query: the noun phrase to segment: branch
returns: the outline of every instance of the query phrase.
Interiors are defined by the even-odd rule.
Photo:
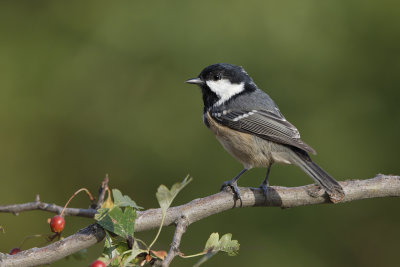
[[[39,195],[37,195],[35,201],[21,204],[16,204],[0,206],[0,212],[5,212],[12,213],[17,216],[20,212],[36,210],[41,210],[50,212],[60,214],[63,208],[64,207],[54,204],[46,203],[40,201]],[[64,211],[64,215],[75,216],[79,216],[84,217],[93,218],[96,210],[91,208],[87,209],[73,208],[66,208]]]
[[[177,220],[177,224],[172,243],[169,251],[166,257],[162,262],[161,267],[168,267],[175,256],[177,256],[180,252],[179,248],[181,241],[181,239],[186,230],[189,225],[189,222],[185,216],[183,215]]]
[[[98,191],[98,201],[96,207],[90,207],[97,209],[101,207],[104,201],[105,195],[107,191],[109,179],[109,177],[107,173],[106,176],[101,185]]]
[[[20,212],[36,210],[41,210],[50,212],[60,214],[64,207],[53,204],[42,202],[40,200],[40,196],[36,195],[35,201],[21,204],[3,205],[2,207],[0,204],[0,212],[12,213],[17,216]],[[108,186],[109,178],[107,174],[101,185],[99,189],[98,195],[99,195],[97,203],[93,205],[93,202],[90,208],[86,209],[70,208],[65,208],[64,212],[63,214],[67,216],[79,216],[84,217],[93,218],[96,213],[96,209],[100,207],[103,204],[107,186]]]
[[[81,230],[77,233],[57,242],[51,244],[43,248],[34,248],[12,255],[0,254],[0,266],[33,266],[41,264],[48,264],[80,250],[91,246],[104,238],[104,230],[94,224],[87,227]],[[290,188],[275,186],[268,187],[268,200],[265,202],[263,194],[261,190],[257,188],[240,188],[242,195],[243,207],[270,206],[286,208],[327,203],[331,203],[329,199],[326,195],[314,197],[309,192],[316,188],[313,184],[304,186]],[[204,198],[194,200],[186,204],[180,206],[169,208],[164,222],[164,226],[173,225],[176,221],[183,216],[185,217],[188,225],[202,219],[237,206],[232,194],[225,192],[220,192]],[[350,180],[339,182],[345,191],[345,196],[340,203],[350,202],[363,199],[383,197],[400,197],[400,176],[377,175],[377,177],[365,180]],[[150,209],[145,211],[137,212],[138,217],[135,223],[135,232],[139,232],[157,228],[160,225],[162,216],[161,209]]]
[[[93,224],[66,238],[41,248],[32,248],[13,255],[4,254],[0,253],[0,266],[13,266],[17,267],[45,265],[72,254],[78,251],[91,246],[103,240],[105,236],[104,230],[96,224]]]

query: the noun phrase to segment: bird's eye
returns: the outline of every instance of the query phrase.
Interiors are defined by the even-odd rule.
[[[213,76],[213,80],[216,81],[221,79],[221,75],[220,74],[216,74]]]

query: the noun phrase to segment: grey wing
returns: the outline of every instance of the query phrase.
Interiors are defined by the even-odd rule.
[[[214,111],[210,112],[211,116],[219,123],[230,128],[235,130],[252,134],[264,139],[276,142],[277,143],[289,145],[296,147],[314,154],[316,154],[315,150],[300,139],[300,134],[296,127],[286,120],[277,109],[276,112],[261,109],[259,110],[249,110],[251,111],[236,110]]]

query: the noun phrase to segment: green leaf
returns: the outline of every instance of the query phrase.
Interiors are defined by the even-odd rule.
[[[107,214],[109,210],[109,208],[99,208],[96,213],[94,217],[95,220],[98,221],[102,220],[106,215],[107,217]]]
[[[156,194],[157,199],[162,210],[163,214],[165,214],[167,210],[170,206],[172,202],[177,195],[186,185],[192,181],[192,177],[186,176],[184,180],[180,183],[177,183],[172,186],[170,190],[164,185],[160,185]]]
[[[149,251],[151,248],[157,240],[161,231],[166,214],[167,209],[169,208],[172,202],[177,195],[186,185],[192,181],[192,178],[187,175],[181,183],[177,183],[172,186],[170,191],[165,185],[160,185],[156,193],[156,196],[162,211],[162,217],[159,229],[154,239],[151,243],[148,248]]]
[[[120,207],[114,206],[111,210],[105,209],[99,209],[95,216],[97,223],[105,229],[111,232],[124,238],[128,238],[129,236],[133,236],[134,232],[134,227],[136,216],[136,211],[131,207],[125,207],[123,211]]]
[[[106,231],[106,235],[104,247],[102,255],[108,259],[111,259],[116,256],[117,251],[115,250],[115,246],[113,245],[113,241],[111,236],[110,236],[109,232]]]
[[[114,200],[114,205],[121,207],[127,207],[127,206],[131,207],[135,209],[143,209],[143,208],[137,205],[130,197],[126,195],[122,195],[122,193],[117,189],[112,189],[112,192]]]
[[[124,267],[129,265],[131,263],[135,263],[138,261],[136,260],[135,260],[138,255],[144,252],[148,253],[147,252],[147,250],[144,250],[140,248],[138,243],[135,239],[134,241],[130,255],[126,258],[124,259],[123,264]]]
[[[106,233],[105,243],[102,255],[105,260],[103,261],[108,262],[110,262],[110,266],[122,266],[121,264],[127,256],[123,254],[125,254],[128,250],[129,251],[128,245],[126,239],[123,238],[119,236],[112,236],[107,230]]]
[[[217,233],[212,233],[207,241],[205,246],[204,251],[209,251],[210,249],[214,251],[223,251],[228,253],[228,255],[233,256],[237,255],[238,250],[240,245],[237,240],[232,240],[232,234],[228,233],[224,235],[219,240],[219,234]]]
[[[238,241],[236,240],[232,240],[232,235],[231,233],[227,233],[221,237],[219,244],[219,250],[225,252],[230,256],[236,256],[238,253],[240,245]]]
[[[196,267],[199,266],[205,262],[220,251],[226,252],[229,256],[234,256],[238,254],[240,244],[239,244],[237,240],[232,240],[232,234],[228,233],[224,235],[219,240],[219,234],[217,233],[212,233],[207,241],[205,246],[204,251],[207,252],[194,266]]]
[[[111,258],[114,256],[111,254],[113,250],[112,248],[113,246],[112,244],[112,240],[108,232],[106,230],[106,235],[104,247],[103,252],[104,256],[108,256],[106,257]]]
[[[108,195],[107,201],[108,205],[103,205],[102,208],[98,209],[95,215],[98,224],[106,230],[106,238],[103,253],[103,257],[109,261],[111,260],[110,266],[121,266],[129,256],[130,251],[126,239],[134,236],[134,226],[136,218],[136,210],[141,208],[128,196],[124,195],[117,189],[113,189],[112,193],[114,201]],[[114,236],[110,233],[116,234]]]
[[[103,251],[103,255],[106,256],[111,259],[117,255],[122,255],[125,251],[129,250],[126,240],[118,236],[112,237],[107,232],[104,249]]]
[[[217,233],[212,233],[207,241],[205,246],[204,251],[208,251],[208,250],[213,248],[218,247],[219,243],[219,234]]]

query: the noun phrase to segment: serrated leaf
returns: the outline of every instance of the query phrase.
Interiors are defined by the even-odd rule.
[[[239,249],[240,245],[238,241],[236,240],[232,240],[232,235],[231,233],[227,233],[221,237],[219,244],[219,250],[222,251],[226,252],[229,256],[234,256],[238,254]]]
[[[195,267],[199,266],[205,262],[220,251],[226,252],[229,256],[233,256],[237,255],[239,248],[240,245],[237,240],[232,240],[232,234],[228,233],[224,235],[219,240],[219,234],[217,233],[212,233],[207,241],[205,246],[204,251],[207,252],[196,264]]]
[[[143,209],[143,208],[137,205],[130,197],[126,195],[122,195],[122,193],[117,189],[112,189],[112,192],[114,200],[114,205],[118,206],[119,207],[127,207],[127,206],[131,207],[135,209]]]
[[[163,213],[164,215],[170,206],[172,202],[177,195],[186,185],[192,181],[192,177],[186,176],[184,180],[180,183],[177,183],[172,186],[170,190],[164,185],[160,185],[157,191],[156,196]]]
[[[120,207],[114,206],[111,210],[105,211],[103,209],[99,209],[97,215],[96,213],[95,218],[98,222],[97,223],[105,229],[111,232],[124,238],[128,238],[129,236],[133,236],[134,232],[134,227],[136,216],[136,211],[131,207],[125,207],[124,212]]]

